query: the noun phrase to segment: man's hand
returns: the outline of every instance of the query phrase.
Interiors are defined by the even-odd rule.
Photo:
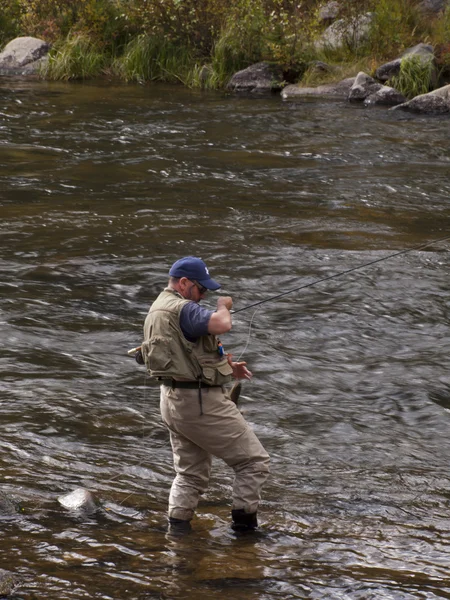
[[[246,362],[230,362],[230,364],[233,369],[233,377],[236,379],[245,379],[249,380],[253,377],[252,371],[248,370]]]
[[[226,296],[222,296],[218,298],[217,303],[217,310],[218,310],[223,307],[225,307],[229,312],[233,306],[233,302],[231,297]]]

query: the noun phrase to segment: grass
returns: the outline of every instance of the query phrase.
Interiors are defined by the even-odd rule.
[[[355,76],[361,71],[368,73],[373,72],[373,59],[365,57],[358,60],[347,62],[339,62],[332,64],[326,63],[328,69],[323,69],[317,66],[316,61],[311,61],[310,65],[305,72],[302,78],[301,83],[302,87],[313,87],[326,84],[331,83]]]
[[[425,57],[414,55],[403,57],[401,62],[399,75],[393,77],[388,81],[388,85],[400,91],[406,98],[410,99],[418,95],[427,93],[433,89],[434,68],[433,63],[433,56]]]
[[[192,52],[188,49],[156,36],[142,34],[130,42],[126,47],[123,55],[114,62],[113,70],[126,81],[135,81],[142,82],[147,81],[180,82],[188,86],[195,64]]]
[[[84,35],[78,35],[76,36],[69,36],[63,43],[58,45],[50,52],[48,62],[42,74],[46,78],[54,80],[78,80],[91,79],[102,74],[109,61],[107,55],[99,49],[97,45],[92,42],[88,36]]]

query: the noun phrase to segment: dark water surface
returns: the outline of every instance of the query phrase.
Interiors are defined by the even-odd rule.
[[[26,599],[321,599],[450,598],[450,358],[448,242],[441,242],[320,284],[237,315],[224,344],[236,359],[242,352],[256,376],[244,386],[242,409],[272,457],[272,473],[260,508],[263,535],[236,539],[229,530],[231,472],[218,461],[189,538],[169,539],[165,530],[166,501],[173,474],[168,436],[159,418],[158,392],[126,352],[141,341],[142,324],[149,304],[166,282],[169,265],[181,255],[203,256],[237,309],[255,301],[450,234],[450,140],[448,119],[415,117],[385,110],[366,110],[337,101],[282,102],[278,97],[254,100],[187,91],[182,88],[31,83],[3,79],[0,86],[0,199],[1,269],[0,491],[20,503],[21,512],[0,518],[0,568],[16,572],[23,581],[16,597]],[[56,499],[81,485],[95,492],[105,506],[103,514],[84,516],[67,512]]]

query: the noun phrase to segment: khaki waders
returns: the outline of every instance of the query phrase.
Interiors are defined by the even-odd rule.
[[[212,456],[222,459],[235,471],[232,510],[244,510],[247,513],[256,513],[260,499],[261,489],[269,474],[270,458],[257,437],[223,387],[202,388],[202,412],[200,416],[199,393],[197,389],[179,389],[161,385],[161,416],[170,432],[170,437],[174,458],[174,466],[177,474],[171,488],[169,500],[169,518],[188,520],[192,519],[199,500],[199,495],[206,491],[210,477]]]

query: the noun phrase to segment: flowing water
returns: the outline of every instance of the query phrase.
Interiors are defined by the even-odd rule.
[[[244,384],[241,409],[272,457],[272,473],[260,507],[261,535],[236,538],[228,528],[232,471],[215,461],[210,488],[200,504],[192,535],[175,539],[167,536],[165,509],[173,472],[168,436],[159,418],[158,393],[126,351],[141,342],[142,326],[149,305],[167,281],[168,267],[181,255],[202,256],[237,308],[450,234],[450,145],[448,119],[419,117],[327,100],[282,101],[279,97],[249,99],[162,86],[53,84],[3,79],[0,88],[0,232],[1,236],[0,465],[1,494],[19,504],[18,513],[1,516],[0,568],[14,572],[23,582],[15,597],[26,599],[295,599],[362,599],[450,598],[450,359],[448,242],[435,243],[236,314],[232,331],[221,339],[228,351],[247,360],[255,378]],[[58,497],[81,486],[94,492],[104,508],[96,514],[79,514],[60,507]],[[205,303],[214,307],[214,294]]]

